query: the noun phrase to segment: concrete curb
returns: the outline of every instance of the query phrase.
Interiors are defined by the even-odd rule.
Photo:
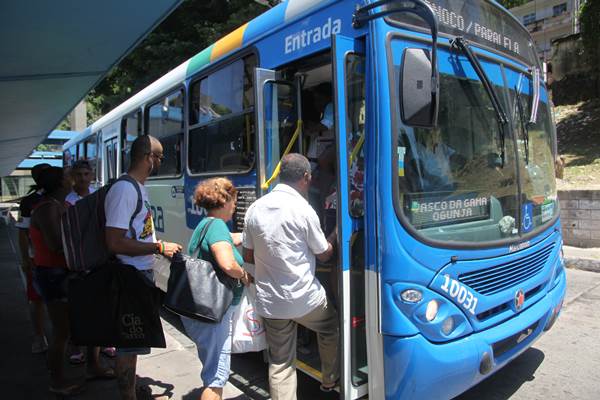
[[[600,272],[600,248],[578,248],[570,246],[563,246],[564,256],[566,267],[569,268],[594,272]]]
[[[565,263],[567,268],[574,269],[583,270],[587,271],[600,273],[600,260],[588,259],[573,258],[569,258],[565,257]]]

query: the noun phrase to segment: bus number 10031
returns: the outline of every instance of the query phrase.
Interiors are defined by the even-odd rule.
[[[474,296],[472,292],[465,286],[456,280],[451,278],[447,273],[444,278],[444,283],[441,285],[441,289],[445,292],[452,298],[456,299],[458,303],[473,315],[475,315],[475,312],[478,301],[478,298]]]

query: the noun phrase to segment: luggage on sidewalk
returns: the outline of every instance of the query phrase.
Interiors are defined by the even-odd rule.
[[[105,235],[105,226],[106,222],[104,206],[105,198],[114,183],[103,187],[76,202],[74,206],[68,207],[62,218],[61,224],[63,247],[68,268],[73,271],[87,271],[107,263],[113,257],[106,246]],[[142,209],[142,193],[136,180],[125,173],[115,183],[121,180],[129,181],[137,189],[138,199],[136,209],[130,220],[129,229],[132,230],[133,220]]]
[[[166,344],[159,313],[161,295],[158,289],[134,267],[111,262],[90,272],[79,274],[69,280],[68,301],[72,343],[79,345],[100,346],[113,346],[125,348],[150,347],[165,348]]]

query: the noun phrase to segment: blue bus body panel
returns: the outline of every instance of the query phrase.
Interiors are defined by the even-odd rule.
[[[198,224],[206,214],[205,210],[195,205],[194,202],[193,197],[196,186],[203,180],[208,179],[213,175],[200,177],[194,176],[190,176],[186,173],[184,180],[184,189],[186,213],[186,224],[189,229],[195,229]],[[257,178],[255,170],[247,174],[228,175],[225,173],[219,176],[225,176],[229,178],[237,189],[251,188],[256,189]]]
[[[433,247],[411,235],[401,224],[394,208],[392,181],[392,139],[385,134],[378,136],[370,177],[378,182],[374,194],[377,216],[377,247],[370,250],[377,255],[376,269],[380,275],[381,316],[380,320],[383,343],[386,399],[423,399],[452,398],[489,376],[527,349],[555,319],[564,297],[566,280],[559,254],[561,245],[560,221],[557,220],[520,244],[464,249]],[[416,37],[428,39],[426,35],[398,30],[400,36],[390,39],[390,26],[379,20],[371,24],[373,43],[386,43],[386,51],[371,51],[377,73],[375,107],[383,112],[376,116],[376,132],[396,134],[389,113],[400,113],[391,96],[393,85],[387,71],[388,51],[414,47],[428,48],[425,42],[410,39]],[[526,71],[525,67],[491,52],[476,50],[482,55],[480,61],[493,84],[504,87],[505,83],[500,64],[508,65],[518,72]],[[447,47],[441,46],[438,50],[440,72],[479,80],[465,56],[451,57]],[[467,309],[456,293],[449,293],[441,288],[446,284],[451,287],[450,277],[477,296]],[[499,267],[519,262],[523,260],[520,274],[503,275],[496,286],[490,285]],[[422,291],[423,299],[417,306],[404,303],[400,297],[402,291],[413,287]],[[434,298],[440,303],[438,315],[431,323],[424,319],[426,304]],[[488,294],[476,292],[460,281],[462,274],[484,274],[475,278],[478,289]],[[492,356],[493,369],[485,375],[478,373],[482,357],[485,352]],[[450,316],[455,320],[455,328],[448,337],[441,333],[441,321]],[[499,345],[515,339],[528,328],[532,329],[528,336],[501,351]],[[515,295],[519,288],[526,294],[524,303],[518,311],[515,307]],[[402,51],[393,51],[392,61],[399,66]],[[547,102],[546,90],[542,89],[541,100]]]
[[[255,44],[260,54],[260,67],[270,69],[275,68],[324,50],[330,50],[332,35],[337,34],[352,38],[358,37],[366,32],[366,28],[362,29],[354,29],[351,24],[354,9],[346,2],[335,2],[326,8],[305,15],[298,24],[287,25],[282,28],[265,36]],[[249,25],[247,32],[251,30],[253,25]]]
[[[560,311],[566,288],[566,275],[562,274],[558,283],[546,296],[526,310],[502,324],[484,331],[470,335],[462,339],[442,344],[434,344],[419,334],[409,337],[401,337],[384,335],[384,364],[387,399],[450,399],[463,392],[493,374],[530,347],[533,343],[555,319]],[[483,353],[494,354],[494,346],[507,339],[514,338],[515,345],[500,356],[494,358],[493,368],[487,375],[478,373]],[[520,336],[527,327],[531,327],[532,331],[526,338],[519,342],[516,337]]]

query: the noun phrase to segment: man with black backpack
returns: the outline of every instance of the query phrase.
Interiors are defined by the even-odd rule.
[[[146,179],[159,169],[163,157],[163,149],[161,144],[156,138],[146,135],[137,138],[133,143],[131,149],[131,161],[127,176],[122,177],[112,185],[106,196],[104,206],[106,218],[106,246],[111,253],[115,254],[121,263],[134,266],[144,277],[153,282],[153,272],[154,254],[161,254],[170,258],[182,249],[182,245],[156,240],[154,225],[147,192],[144,186]],[[123,399],[128,400],[137,400],[135,386],[137,355],[150,353],[150,348],[117,348],[116,371],[119,390]]]

